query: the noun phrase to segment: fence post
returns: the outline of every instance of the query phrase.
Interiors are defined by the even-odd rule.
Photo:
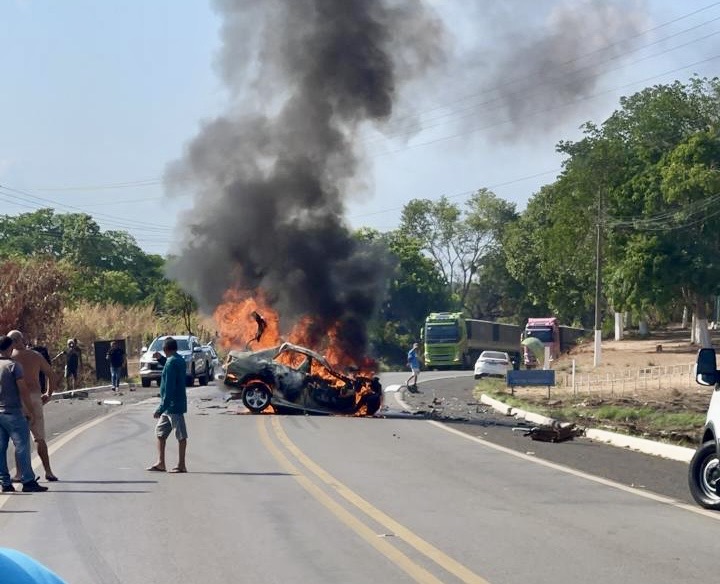
[[[572,361],[572,383],[573,395],[577,397],[576,380],[576,362],[574,358]]]

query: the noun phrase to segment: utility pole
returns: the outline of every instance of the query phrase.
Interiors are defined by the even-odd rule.
[[[601,274],[602,260],[601,256],[602,242],[602,233],[601,229],[602,219],[602,189],[598,195],[597,233],[596,234],[596,278],[595,301],[594,360],[594,367],[598,367],[601,362],[601,337],[602,333],[601,310],[600,302],[601,298]]]

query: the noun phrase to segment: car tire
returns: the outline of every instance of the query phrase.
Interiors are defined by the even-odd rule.
[[[208,384],[208,374],[206,371],[206,373],[200,376],[199,376],[198,380],[200,385],[203,386],[207,386]]]
[[[209,371],[208,377],[209,381],[214,381],[215,379],[215,377],[214,366],[210,368]]]
[[[186,377],[186,387],[190,387],[194,386],[195,374],[195,368],[194,363],[191,368],[191,373],[190,375]]]
[[[716,443],[713,439],[704,443],[695,453],[689,465],[688,476],[689,489],[695,501],[703,508],[715,510],[720,510],[720,497],[716,490],[720,483],[720,461],[717,455]]]
[[[150,387],[151,383],[151,379],[149,378],[141,378],[141,386],[145,388]]]
[[[482,376],[478,374],[475,374],[474,377],[475,380],[477,380],[481,379]]]
[[[157,378],[155,381],[157,386],[160,387],[161,385],[161,378]]]
[[[250,383],[243,388],[242,397],[243,404],[252,414],[259,414],[270,406],[272,393],[269,387],[264,383],[258,381]]]

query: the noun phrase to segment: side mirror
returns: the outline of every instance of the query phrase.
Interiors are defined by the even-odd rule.
[[[713,386],[720,381],[718,375],[715,350],[711,348],[703,348],[699,350],[696,362],[696,382],[701,385],[708,386]]]
[[[193,348],[193,352],[195,353],[199,353],[203,352],[203,351],[202,347],[198,346],[194,346]]]
[[[143,353],[147,352],[148,348],[147,346],[143,346],[142,348],[141,346],[140,352]]]

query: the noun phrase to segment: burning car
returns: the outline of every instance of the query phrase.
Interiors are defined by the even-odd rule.
[[[325,357],[307,348],[287,342],[272,348],[254,351],[230,351],[225,368],[224,385],[230,394],[229,399],[241,399],[246,408],[254,414],[261,413],[271,407],[278,413],[300,412],[326,414],[364,415],[371,416],[378,411],[382,403],[382,387],[377,377],[347,374],[342,373],[330,365]]]

